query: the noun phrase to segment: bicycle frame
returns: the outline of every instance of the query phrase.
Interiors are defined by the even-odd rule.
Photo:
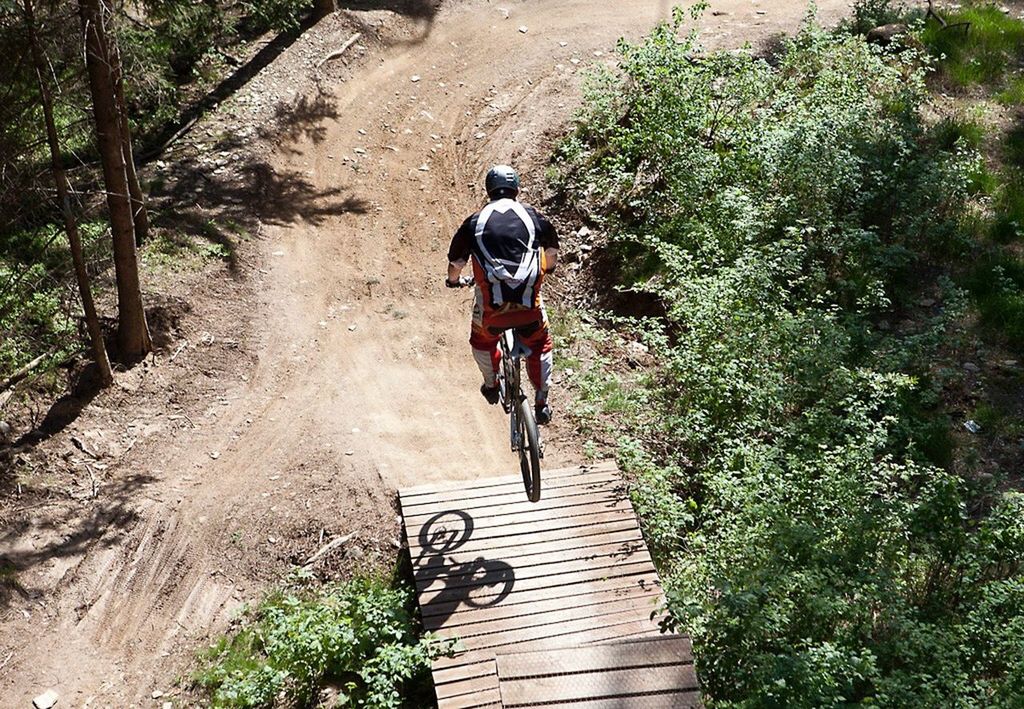
[[[504,330],[499,341],[499,347],[502,357],[499,395],[502,406],[506,413],[510,415],[510,435],[512,451],[518,451],[521,445],[518,429],[518,405],[525,397],[521,383],[521,359],[529,354],[529,349],[521,344],[513,329]]]

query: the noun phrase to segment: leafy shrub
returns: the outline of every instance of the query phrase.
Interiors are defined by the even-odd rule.
[[[889,58],[857,38],[823,33],[810,22],[786,48],[777,69],[748,55],[694,55],[694,38],[678,39],[683,14],[677,11],[674,24],[660,26],[641,44],[620,43],[618,71],[600,71],[591,79],[577,128],[555,155],[562,187],[571,205],[608,228],[614,255],[624,263],[621,286],[657,295],[667,316],[636,327],[660,364],[645,396],[649,413],[635,414],[619,454],[639,479],[633,498],[666,580],[670,625],[693,633],[703,685],[717,706],[837,706],[863,702],[894,706],[976,705],[1020,700],[1017,659],[1000,665],[998,652],[1018,652],[1024,640],[1003,631],[1022,623],[1018,589],[1024,579],[1019,560],[1008,564],[1008,550],[1018,546],[1020,521],[1008,512],[989,515],[979,526],[967,516],[964,486],[940,464],[952,460],[948,420],[937,407],[943,381],[932,364],[964,307],[965,297],[948,280],[926,285],[941,290],[941,311],[918,328],[880,329],[879,319],[902,316],[921,295],[920,269],[959,241],[959,222],[978,160],[960,135],[942,142],[926,131],[920,112],[927,97],[922,68],[911,50]]]
[[[911,13],[906,4],[895,0],[855,0],[851,8],[851,17],[841,22],[841,29],[859,35],[865,35],[873,28],[884,25],[907,21],[911,17]]]
[[[991,256],[980,261],[974,270],[969,280],[969,287],[974,294],[980,310],[983,322],[1005,336],[1011,345],[1019,349],[1024,349],[1024,263],[1012,256],[1004,254]]]
[[[61,226],[47,224],[40,227],[0,233],[0,377],[15,370],[41,354],[51,352],[53,362],[59,362],[80,348],[77,322],[81,315],[76,289],[67,285],[73,277],[70,253]],[[88,262],[94,262],[105,257],[104,224],[97,222],[84,222],[79,226]]]
[[[205,653],[205,667],[197,677],[198,684],[210,691],[214,707],[266,707],[282,703],[308,705],[324,681],[329,679],[342,687],[338,706],[401,707],[403,684],[429,670],[431,659],[448,647],[430,636],[417,638],[412,612],[412,593],[403,587],[393,588],[378,579],[361,578],[316,589],[293,584],[270,597],[245,619],[240,630],[220,640]]]

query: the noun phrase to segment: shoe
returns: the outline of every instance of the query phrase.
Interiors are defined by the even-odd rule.
[[[540,403],[535,406],[535,418],[538,425],[545,425],[551,422],[552,415],[552,408],[546,403]]]
[[[481,393],[490,405],[496,405],[499,401],[499,396],[500,392],[499,387],[496,383],[494,387],[489,387],[485,384],[481,386],[480,391]]]

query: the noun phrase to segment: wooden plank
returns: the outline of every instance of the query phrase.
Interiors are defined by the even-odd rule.
[[[606,668],[597,671],[567,675],[550,675],[506,682],[502,679],[499,667],[499,676],[501,699],[504,707],[527,706],[557,701],[566,702],[585,700],[610,699],[698,689],[695,670],[692,664],[651,667],[622,669]]]
[[[496,670],[501,681],[547,675],[599,671],[606,668],[624,669],[663,665],[693,663],[691,643],[686,636],[672,635],[653,640],[558,649],[527,653],[500,654],[496,656]]]
[[[640,530],[635,518],[624,518],[601,523],[596,523],[584,528],[575,528],[570,535],[562,529],[538,531],[516,536],[491,539],[469,540],[455,549],[445,553],[463,555],[491,552],[516,556],[524,556],[542,550],[570,548],[570,545],[583,546],[593,542],[594,537],[628,531],[640,537]],[[410,549],[410,553],[419,552],[412,560],[414,567],[434,563],[440,563],[436,560],[439,555],[426,549]]]
[[[416,546],[434,546],[435,528],[460,532],[468,527],[472,536],[477,531],[543,519],[552,519],[625,509],[632,511],[633,507],[628,497],[624,495],[598,494],[587,504],[570,504],[564,507],[551,508],[535,505],[504,514],[493,515],[478,512],[474,514],[456,508],[444,510],[434,515],[439,521],[429,526],[425,523],[416,529]],[[562,498],[570,500],[575,498]]]
[[[595,504],[565,507],[554,511],[541,508],[534,508],[515,514],[489,519],[485,517],[477,518],[457,510],[446,510],[443,517],[427,527],[421,527],[414,537],[408,538],[410,548],[424,548],[431,552],[452,552],[458,549],[457,544],[476,538],[490,538],[515,532],[506,530],[517,530],[530,531],[523,524],[541,525],[539,529],[546,529],[552,524],[562,523],[580,517],[614,513],[635,517],[630,500],[620,497],[616,499],[605,499]]]
[[[539,632],[551,632],[550,625],[557,625],[556,631],[563,631],[578,623],[603,623],[612,616],[621,616],[641,620],[647,618],[656,613],[659,596],[648,596],[612,600],[601,604],[594,604],[583,607],[563,607],[545,612],[505,619],[499,619],[471,625],[453,626],[447,624],[436,632],[441,637],[459,638],[467,648],[475,648],[491,641],[491,636],[497,635],[504,639],[515,636],[520,631],[528,631],[532,634]]]
[[[402,496],[411,497],[437,493],[457,492],[461,491],[495,487],[503,484],[516,483],[522,485],[522,479],[520,473],[468,480],[457,480],[413,486],[399,490]],[[545,478],[550,479],[573,476],[583,473],[599,471],[618,471],[617,464],[614,460],[605,460],[572,467],[546,469],[542,472]]]
[[[569,611],[562,614],[561,620],[533,627],[510,628],[500,633],[494,633],[462,639],[467,649],[473,651],[491,648],[515,648],[516,644],[540,640],[552,640],[592,630],[596,627],[607,628],[629,624],[639,624],[644,623],[653,628],[658,625],[650,619],[651,613],[634,608],[594,618],[587,617],[577,618]],[[572,644],[562,641],[550,643],[549,646]],[[443,629],[436,634],[444,637],[449,635]]]
[[[555,553],[568,554],[575,558],[582,558],[615,547],[626,549],[644,543],[640,530],[635,527],[629,527],[622,531],[613,531],[530,545],[515,545],[502,550],[493,550],[499,553],[497,558],[516,565]],[[463,563],[468,555],[476,556],[478,552],[472,551],[465,553],[460,549],[448,557],[435,554],[422,556],[413,562],[414,575],[433,573],[454,563]]]
[[[611,588],[657,587],[659,583],[656,572],[647,564],[639,564],[634,568],[620,568],[613,574],[604,569],[589,570],[563,580],[558,586],[549,581],[538,583],[533,582],[514,585],[512,590],[500,603],[500,607],[510,607],[549,599],[571,597]],[[498,605],[495,594],[488,594],[485,589],[474,589],[464,595],[455,596],[438,592],[429,597],[420,596],[421,615],[425,618],[438,615],[450,617],[457,612],[462,618],[466,614],[483,613]]]
[[[502,707],[500,692],[497,686],[490,690],[482,692],[476,692],[438,700],[438,709],[477,709],[481,707]]]
[[[623,542],[605,542],[605,537],[597,537],[602,543],[591,546],[572,547],[514,557],[502,554],[494,560],[513,564],[516,569],[521,569],[549,564],[579,560],[591,560],[595,561],[607,556],[627,557],[647,551],[642,539],[637,533],[631,533]],[[476,562],[481,556],[456,554],[448,557],[435,556],[418,567],[414,570],[414,577],[417,582],[426,582],[433,579],[448,578],[464,574],[464,569]]]
[[[596,506],[629,498],[621,486],[606,486],[588,490],[581,490],[576,487],[566,488],[574,493],[561,495],[534,503],[525,500],[470,508],[463,505],[453,505],[451,512],[468,514],[479,526],[485,519],[488,523],[493,520],[530,513],[559,514],[559,511],[582,506]],[[404,515],[405,523],[409,529],[420,529],[431,520],[448,510],[439,510],[436,506],[426,508],[428,512]]]
[[[560,597],[542,600],[531,603],[521,603],[510,605],[500,604],[474,612],[458,612],[449,617],[428,616],[424,621],[424,628],[433,632],[443,624],[445,628],[468,634],[475,630],[477,625],[514,618],[531,617],[526,622],[532,621],[532,616],[571,606],[582,612],[589,612],[590,607],[628,599],[649,599],[653,605],[663,597],[659,588],[625,587],[567,597]]]
[[[574,478],[568,477],[551,480],[542,480],[542,499],[534,504],[526,499],[522,481],[493,490],[465,491],[458,495],[449,495],[443,498],[415,497],[409,498],[400,496],[403,514],[409,516],[420,516],[431,510],[439,510],[451,506],[467,510],[486,508],[492,503],[497,504],[520,503],[531,506],[540,506],[553,499],[604,489],[625,489],[625,483],[619,475],[612,471],[585,472]]]
[[[456,608],[462,604],[477,607],[502,602],[518,591],[533,591],[583,583],[611,578],[641,574],[654,575],[654,570],[649,560],[628,560],[620,563],[611,563],[607,566],[582,568],[577,573],[560,575],[556,572],[546,575],[518,579],[514,579],[512,583],[502,583],[497,574],[491,575],[497,583],[493,586],[464,584],[451,588],[428,589],[419,591],[421,611],[426,615],[433,615],[452,611],[440,610],[440,605],[454,602]]]
[[[525,508],[540,508],[564,498],[604,491],[626,493],[627,489],[624,482],[613,473],[601,473],[583,475],[579,481],[565,478],[553,482],[544,489],[544,497],[537,502],[530,502],[526,497],[521,485],[518,490],[491,494],[477,493],[476,497],[471,492],[457,499],[414,502],[401,498],[402,513],[405,518],[415,521],[447,508],[460,509],[471,513],[494,506],[507,505],[520,505]]]
[[[485,659],[494,658],[497,654],[515,652],[524,652],[579,645],[605,643],[619,639],[625,634],[638,633],[642,631],[658,634],[658,625],[660,618],[649,621],[630,621],[620,624],[592,628],[587,630],[569,633],[507,645],[504,649],[499,646],[468,650],[451,657],[437,658],[432,665],[434,669],[447,668],[478,662]]]
[[[486,561],[473,560],[464,564],[449,565],[439,573],[416,575],[415,580],[418,590],[425,591],[437,585],[449,589],[469,586],[490,585],[506,577],[503,572],[507,566],[508,577],[516,581],[542,576],[561,575],[590,568],[600,567],[605,568],[627,563],[646,561],[653,563],[645,546],[624,551],[617,549],[601,554],[578,556],[568,553],[546,555],[543,561],[533,564],[518,564],[514,567],[501,560],[496,560],[488,567]]]
[[[576,514],[564,517],[530,519],[519,522],[476,528],[471,531],[471,538],[478,541],[487,539],[491,540],[507,537],[518,537],[525,538],[532,533],[567,530],[563,536],[567,537],[596,524],[629,520],[635,521],[635,516],[629,501],[624,501],[612,510],[605,509],[592,513]],[[442,546],[431,546],[421,547],[419,542],[409,539],[410,553],[420,554],[421,549],[425,549],[424,553],[448,553],[456,551],[459,547],[446,549]],[[453,524],[451,528],[454,533],[464,528]],[[502,538],[501,543],[509,541]]]
[[[428,610],[421,606],[424,624],[434,631],[452,620],[460,624],[470,623],[476,620],[505,615],[528,615],[531,608],[540,603],[553,602],[567,603],[579,599],[586,600],[600,593],[638,593],[650,590],[660,592],[659,580],[652,569],[643,573],[578,582],[557,587],[544,587],[531,591],[515,590],[499,604],[478,607],[466,606],[460,601],[436,604]]]
[[[663,694],[650,694],[631,697],[619,697],[611,699],[605,699],[547,703],[533,706],[542,706],[546,709],[686,709],[703,707],[700,691],[683,691]]]
[[[496,672],[492,670],[492,673],[462,680],[458,682],[452,682],[435,686],[436,695],[439,700],[458,696],[471,693],[483,692],[498,688],[499,684],[498,678]]]
[[[513,535],[528,535],[530,531],[555,526],[577,530],[584,525],[576,524],[578,518],[590,518],[596,515],[611,514],[631,521],[635,518],[630,502],[623,500],[607,500],[599,504],[575,506],[551,511],[540,510],[486,520],[477,519],[471,520],[456,519],[434,529],[430,535],[424,535],[411,544],[410,553],[415,549],[420,551],[419,557],[457,554],[465,543],[471,540],[498,539],[492,545],[499,545],[507,541],[499,538]],[[562,537],[570,539],[574,535],[570,534]]]
[[[482,661],[434,671],[433,676],[435,688],[450,684],[458,684],[466,680],[484,676],[496,676],[497,673],[494,656]]]

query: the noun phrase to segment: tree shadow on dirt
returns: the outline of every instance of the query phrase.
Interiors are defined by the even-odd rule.
[[[217,246],[230,271],[237,275],[239,269],[238,256],[238,240],[246,233],[252,233],[262,224],[286,225],[301,221],[320,226],[328,217],[351,213],[364,214],[368,203],[352,196],[342,187],[317,188],[304,172],[276,168],[266,159],[234,153],[228,159],[214,160],[195,153],[176,159],[164,177],[164,182],[152,190],[150,196],[154,209],[154,222],[157,226],[201,237]],[[306,106],[307,111],[294,114],[279,135],[285,137],[306,135],[322,136],[319,117],[328,115],[313,106]]]
[[[259,128],[257,132],[260,138],[274,144],[279,151],[296,155],[299,151],[290,146],[305,140],[317,145],[323,142],[327,135],[326,120],[336,120],[339,116],[335,103],[330,95],[320,90],[314,98],[303,96],[293,102],[279,102],[275,107],[272,122]],[[220,143],[227,149],[237,144],[237,138],[231,137]]]
[[[103,388],[95,364],[90,362],[79,370],[73,371],[70,377],[71,381],[65,393],[52,403],[42,419],[34,422],[32,428],[21,436],[7,449],[0,447],[0,454],[30,446],[34,446],[60,432],[76,420],[81,413]],[[7,477],[7,473],[0,473],[0,490],[7,490],[10,486]],[[117,353],[110,347],[112,343],[108,341],[108,350],[113,354]]]
[[[118,544],[121,531],[128,529],[138,520],[138,512],[130,505],[146,486],[156,480],[147,474],[134,474],[102,484],[90,510],[84,515],[34,515],[23,510],[17,520],[7,520],[0,532],[0,609],[7,609],[16,598],[31,599],[40,596],[46,589],[29,587],[25,578],[26,572],[51,560],[84,555],[91,547],[105,548]],[[14,550],[29,535],[55,538],[54,543],[46,543],[28,550]],[[72,526],[64,527],[63,519],[76,519]],[[47,520],[41,523],[40,518]]]
[[[246,85],[250,80],[287,50],[306,30],[314,24],[313,19],[307,19],[298,28],[281,33],[268,43],[254,56],[222,81],[201,99],[182,113],[178,120],[168,125],[157,134],[146,140],[144,145],[137,152],[137,162],[146,163],[160,155],[168,145],[206,114],[215,109],[224,101]]]

